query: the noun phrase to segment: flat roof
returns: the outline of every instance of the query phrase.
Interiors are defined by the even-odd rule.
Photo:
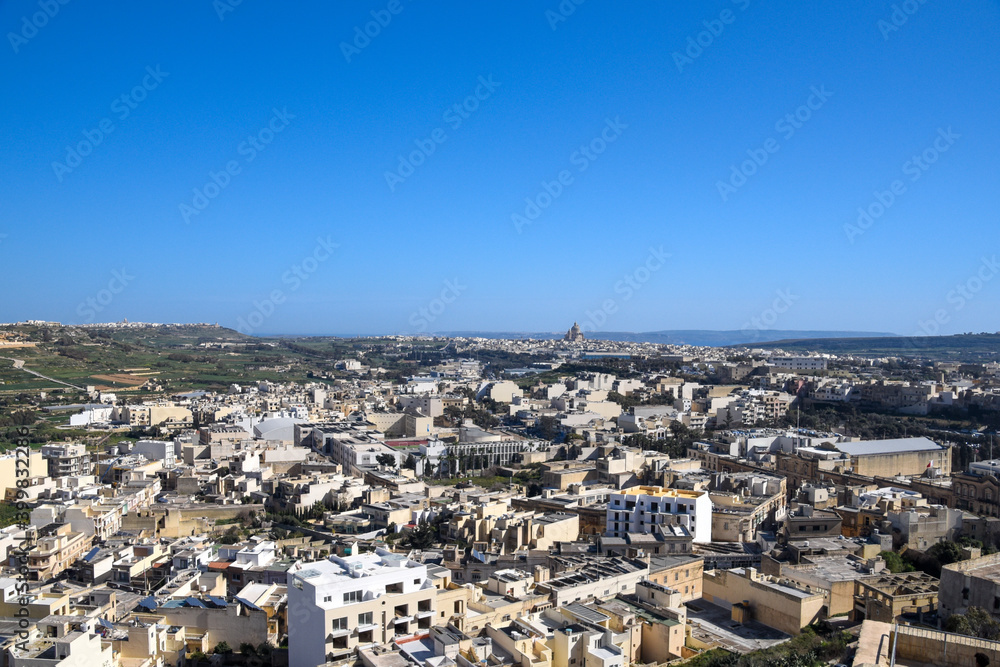
[[[944,450],[945,448],[929,439],[924,437],[904,438],[838,443],[834,445],[836,449],[851,456],[908,452]]]
[[[654,497],[673,497],[698,498],[706,494],[704,491],[693,491],[680,489],[648,486],[639,486],[612,492],[616,495],[632,497],[636,497],[644,495]]]

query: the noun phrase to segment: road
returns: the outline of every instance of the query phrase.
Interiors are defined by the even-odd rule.
[[[30,369],[24,367],[24,360],[5,357],[0,357],[0,359],[8,360],[13,362],[13,368],[19,370],[29,373],[43,379],[70,387],[82,391],[86,391],[85,387],[81,387],[53,378],[49,377]]]

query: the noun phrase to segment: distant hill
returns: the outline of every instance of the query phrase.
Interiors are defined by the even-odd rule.
[[[853,354],[869,356],[889,356],[932,357],[937,360],[982,361],[1000,360],[1000,333],[992,334],[982,333],[978,334],[958,334],[949,336],[893,337],[834,337],[822,339],[794,339],[771,341],[757,345],[763,348],[779,348],[790,351],[807,351],[837,354]]]
[[[828,331],[763,330],[732,330],[726,331],[704,330],[664,330],[652,332],[598,332],[586,335],[588,339],[624,342],[643,342],[647,343],[723,347],[758,344],[773,341],[788,340],[837,339],[858,337],[869,338],[894,337],[893,333]],[[542,340],[561,339],[565,333],[543,332],[504,332],[454,331],[437,333],[436,335],[448,337],[478,337],[496,339],[529,339]]]

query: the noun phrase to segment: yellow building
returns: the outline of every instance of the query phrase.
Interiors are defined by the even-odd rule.
[[[28,554],[28,566],[31,578],[35,580],[45,581],[69,568],[92,545],[92,538],[82,532],[74,532],[69,524],[62,524],[52,534],[38,538],[33,549]]]
[[[704,558],[692,555],[677,555],[675,556],[654,556],[650,558],[650,573],[647,580],[653,583],[674,589],[681,595],[681,601],[686,602],[702,598],[703,582]]]
[[[751,619],[790,635],[798,635],[802,629],[821,619],[825,598],[821,592],[811,593],[792,586],[790,582],[784,582],[759,573],[753,568],[738,568],[730,570],[717,570],[704,573],[704,590],[703,597],[706,601],[728,609],[733,609],[734,619],[738,616],[738,608],[749,613]]]

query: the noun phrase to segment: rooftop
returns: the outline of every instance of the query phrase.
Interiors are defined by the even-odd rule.
[[[836,443],[836,449],[851,456],[855,456],[909,452],[942,450],[946,448],[924,437],[904,438]]]
[[[627,497],[637,497],[642,496],[679,498],[699,498],[706,494],[704,492],[652,486],[639,486],[614,492],[615,495],[621,495]]]

